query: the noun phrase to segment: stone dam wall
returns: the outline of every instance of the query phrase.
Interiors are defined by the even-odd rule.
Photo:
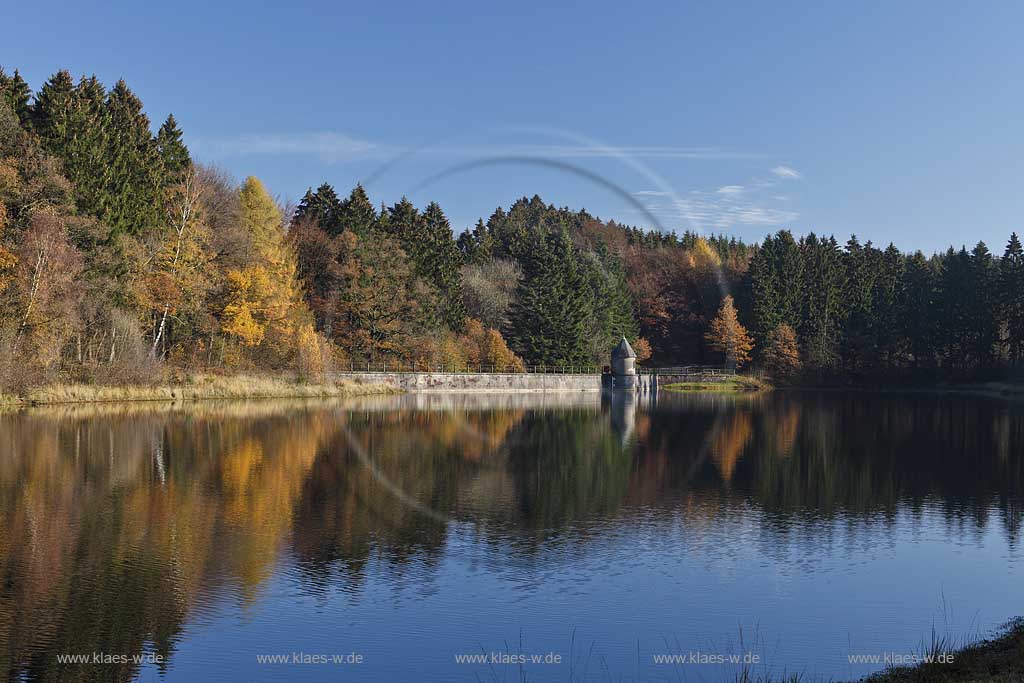
[[[332,373],[332,379],[346,380],[369,384],[382,384],[410,392],[513,392],[532,393],[601,392],[601,374],[515,373],[456,373],[434,372],[372,372],[354,372]]]
[[[643,374],[623,378],[616,376],[596,374],[552,373],[484,373],[356,371],[331,373],[332,379],[345,380],[369,384],[381,384],[410,392],[551,393],[594,392],[606,390],[625,389],[645,393],[656,392],[657,386],[681,382],[717,382],[731,380],[730,376],[702,373],[653,375]]]

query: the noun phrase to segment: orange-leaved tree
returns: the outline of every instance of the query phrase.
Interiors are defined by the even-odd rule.
[[[738,319],[732,296],[726,296],[723,300],[717,315],[712,321],[709,330],[704,337],[710,349],[725,355],[726,363],[740,367],[750,361],[750,353],[754,345],[753,340]]]
[[[791,376],[801,368],[801,362],[796,334],[792,327],[784,323],[775,327],[769,335],[763,348],[763,357],[766,368],[773,376],[783,378]]]

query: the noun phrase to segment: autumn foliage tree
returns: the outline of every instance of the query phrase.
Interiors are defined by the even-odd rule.
[[[69,241],[64,220],[51,210],[45,209],[35,213],[15,255],[17,259],[9,309],[15,324],[9,352],[12,359],[20,359],[22,369],[50,375],[59,362],[61,347],[74,329],[76,305],[76,281],[81,269],[81,256]]]
[[[3,239],[7,224],[7,214],[6,207],[2,201],[0,201],[0,295],[6,289],[8,284],[13,276],[13,271],[17,261],[16,257],[3,246]]]
[[[751,358],[750,328],[760,341],[760,360],[778,377],[801,369],[817,375],[903,371],[962,375],[999,369],[1018,371],[1024,359],[1024,249],[1015,235],[998,255],[983,244],[929,255],[847,240],[781,230],[755,245],[724,236],[627,226],[546,203],[538,196],[517,198],[457,237],[441,205],[428,201],[421,210],[404,198],[386,209],[358,185],[343,198],[327,183],[309,190],[289,217],[254,177],[239,185],[229,174],[194,162],[173,115],[155,133],[138,97],[123,80],[108,88],[96,78],[58,71],[34,93],[19,73],[0,70],[0,358],[0,390],[27,377],[106,382],[146,381],[163,373],[219,366],[321,374],[333,359],[481,365],[602,365],[620,333],[650,365],[675,365],[721,359],[741,365]]]
[[[427,332],[429,317],[422,314],[437,306],[431,288],[416,276],[408,258],[395,240],[384,235],[369,234],[358,236],[353,232],[346,232],[342,236],[346,243],[341,252],[347,256],[342,266],[343,284],[339,293],[334,338],[355,357],[373,361],[383,357],[402,358],[413,340]]]
[[[789,378],[801,368],[801,361],[796,332],[789,325],[782,323],[770,332],[766,340],[761,353],[766,370],[773,376],[779,378]]]
[[[253,351],[258,351],[262,361],[279,366],[293,357],[295,336],[312,320],[303,300],[297,277],[297,266],[294,254],[285,237],[282,213],[258,178],[248,177],[239,191],[241,219],[251,240],[248,263],[242,268],[228,270],[225,304],[221,314],[221,328],[225,333]]]
[[[208,245],[209,239],[208,229],[201,214],[201,188],[192,169],[184,170],[181,183],[169,194],[165,213],[166,223],[154,236],[154,258],[148,270],[148,291],[150,304],[156,314],[150,355],[156,356],[168,332],[168,318],[182,318],[178,314],[188,309],[196,309],[204,300],[210,280],[207,268],[211,258]]]
[[[723,300],[717,315],[712,321],[705,337],[708,346],[725,357],[725,362],[738,368],[750,361],[750,354],[754,346],[753,341],[738,319],[736,310],[732,296],[726,296]]]
[[[480,321],[473,319],[466,320],[465,333],[460,338],[460,347],[464,350],[466,367],[489,367],[494,369],[521,372],[525,370],[524,362],[513,353],[498,330],[485,327]]]

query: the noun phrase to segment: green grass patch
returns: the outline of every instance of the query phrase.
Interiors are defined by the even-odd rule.
[[[769,384],[755,377],[738,375],[727,380],[721,381],[703,381],[674,383],[665,385],[659,388],[672,392],[708,392],[731,393],[767,390],[773,388]]]

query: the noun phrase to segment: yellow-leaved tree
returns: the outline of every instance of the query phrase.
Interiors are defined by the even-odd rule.
[[[282,213],[261,182],[256,177],[248,177],[240,189],[240,218],[252,243],[247,265],[229,270],[226,276],[227,288],[221,319],[221,330],[258,354],[271,365],[280,366],[294,360],[299,333],[309,334],[306,328],[311,322],[311,315],[302,298],[296,274],[297,267],[295,255],[285,239]]]
[[[156,358],[161,345],[169,335],[168,322],[182,308],[198,308],[204,300],[210,278],[208,268],[212,258],[209,248],[209,229],[200,213],[202,194],[202,187],[191,168],[183,172],[181,182],[169,190],[165,208],[166,220],[153,238],[154,257],[146,279],[146,291],[149,307],[155,315],[154,333],[150,353]]]

